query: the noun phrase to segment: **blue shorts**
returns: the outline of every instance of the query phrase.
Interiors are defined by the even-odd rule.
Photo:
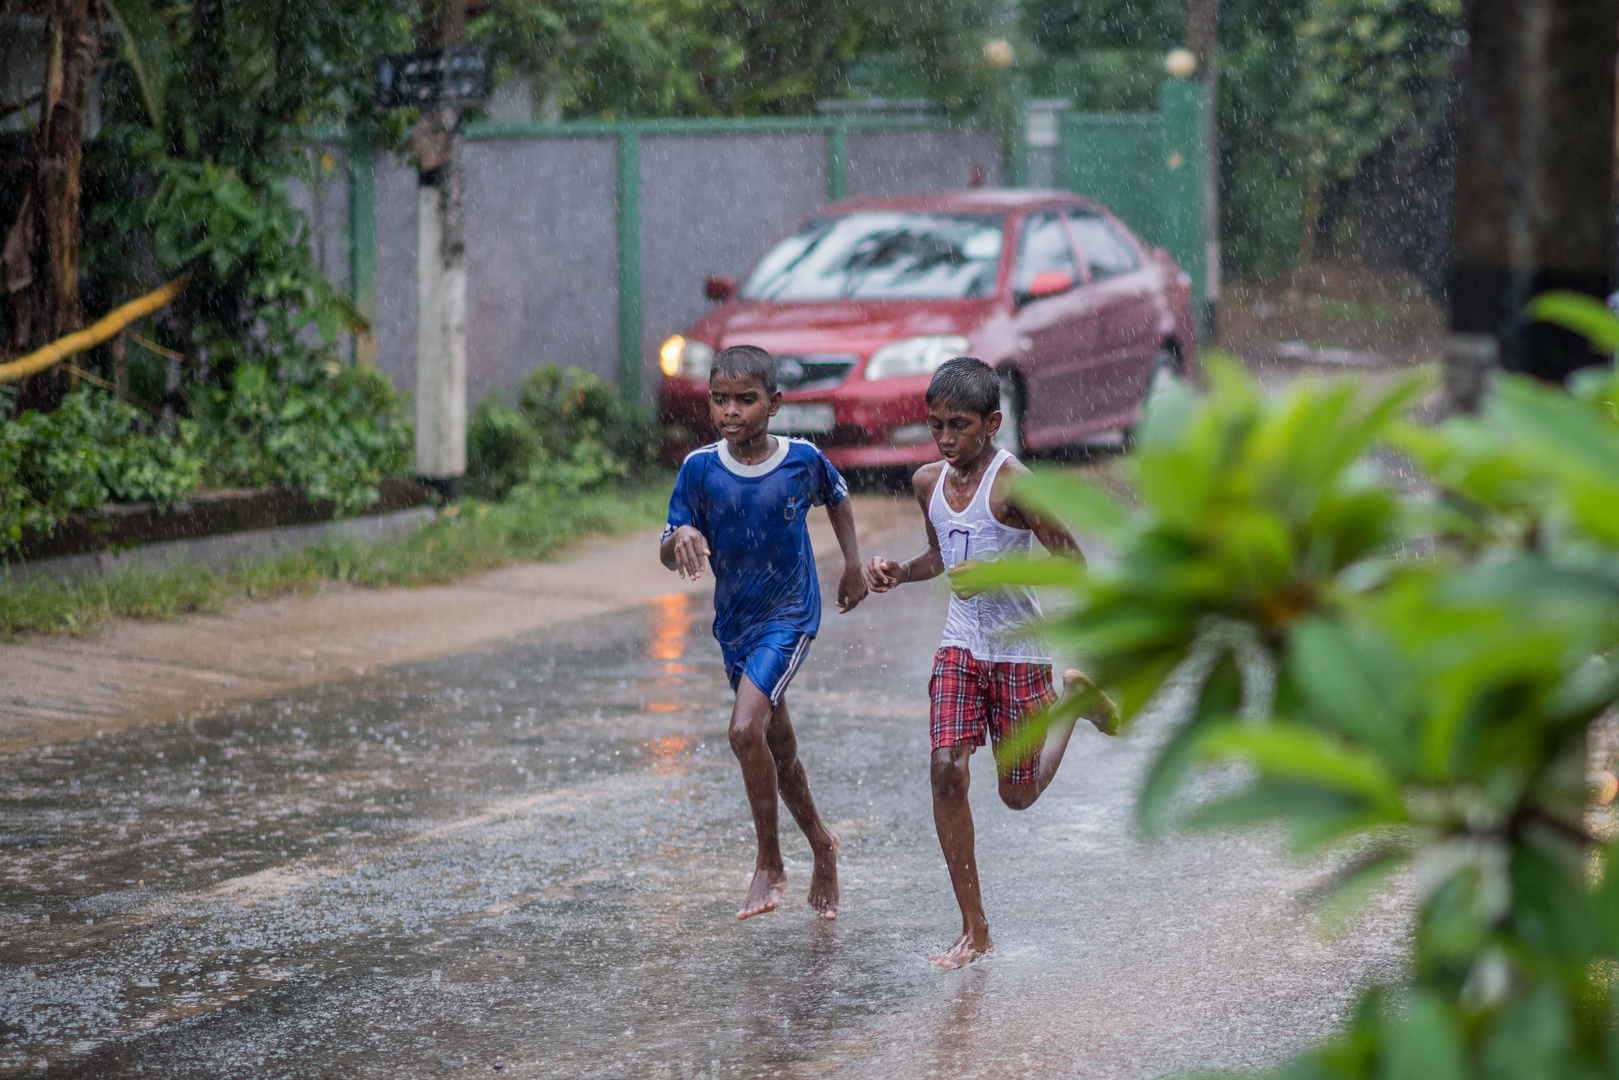
[[[795,629],[783,628],[764,631],[748,642],[734,646],[721,642],[727,675],[733,691],[739,690],[741,678],[745,675],[753,685],[767,695],[773,705],[777,703],[806,656],[813,636]]]

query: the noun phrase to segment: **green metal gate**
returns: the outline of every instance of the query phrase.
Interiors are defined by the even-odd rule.
[[[1073,113],[1065,116],[1060,127],[1064,188],[1103,203],[1149,243],[1166,249],[1190,276],[1200,327],[1207,332],[1214,257],[1210,240],[1209,121],[1208,93],[1202,85],[1185,79],[1171,79],[1162,85],[1157,113]]]

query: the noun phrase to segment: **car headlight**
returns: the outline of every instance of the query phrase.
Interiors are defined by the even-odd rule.
[[[703,342],[685,338],[681,335],[673,335],[660,348],[660,368],[666,376],[696,379],[707,379],[711,363],[715,353],[713,348]]]
[[[965,352],[968,347],[968,339],[959,335],[929,335],[909,338],[887,344],[873,353],[865,368],[865,379],[873,380],[932,374],[946,361]]]

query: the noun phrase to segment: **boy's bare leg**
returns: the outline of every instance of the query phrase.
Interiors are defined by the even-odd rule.
[[[1055,777],[1077,722],[1077,718],[1060,723],[1054,723],[1048,729],[1041,755],[1037,779],[1034,783],[1023,785],[1010,785],[1003,776],[998,783],[998,790],[1002,801],[1009,807],[1016,810],[1026,809],[1036,801]],[[1111,700],[1104,697],[1104,705],[1090,721],[1106,735],[1116,731],[1118,721],[1116,709]],[[1071,696],[1094,687],[1090,679],[1078,670],[1070,669],[1064,675],[1064,697]]]
[[[941,968],[953,968],[970,963],[993,947],[982,903],[975,854],[975,831],[968,799],[970,757],[974,750],[973,744],[937,748],[932,753],[931,772],[935,825],[962,917],[963,930],[960,938],[947,949],[930,957],[930,962]]]
[[[757,842],[756,868],[743,905],[736,916],[739,920],[774,910],[778,906],[786,881],[778,834],[778,788],[776,767],[765,735],[773,711],[769,698],[744,676],[740,682],[729,730],[730,743],[742,769],[744,783],[755,825]]]
[[[792,726],[785,694],[775,707],[767,733],[767,742],[774,762],[780,795],[811,846],[815,861],[807,901],[820,917],[830,920],[837,918],[840,895],[837,874],[838,839],[825,826],[819,817],[810,790],[805,769],[797,754],[796,735]]]

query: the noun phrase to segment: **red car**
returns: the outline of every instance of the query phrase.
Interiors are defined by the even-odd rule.
[[[1015,452],[1061,447],[1132,426],[1155,377],[1181,374],[1196,345],[1188,277],[1163,250],[1149,248],[1100,205],[1066,193],[980,189],[954,193],[843,201],[827,207],[763,258],[739,289],[731,278],[710,277],[706,291],[720,305],[661,348],[664,457],[673,464],[696,446],[715,440],[707,402],[709,364],[716,350],[736,344],[756,344],[775,354],[784,402],[770,430],[812,439],[841,469],[915,464],[937,459],[923,399],[930,376],[942,362],[956,355],[977,355],[1003,375],[1003,445]]]

